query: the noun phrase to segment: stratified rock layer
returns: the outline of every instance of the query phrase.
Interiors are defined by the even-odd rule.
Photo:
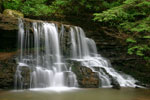
[[[17,62],[16,64],[15,55],[17,53],[12,52],[14,53],[8,53],[10,54],[6,53],[0,53],[1,54],[0,61],[0,90],[2,88],[3,89],[14,88],[14,77],[16,70]]]

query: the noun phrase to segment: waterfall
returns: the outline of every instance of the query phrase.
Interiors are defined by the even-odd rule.
[[[100,54],[97,54],[97,50],[96,45],[94,41],[95,40],[90,39],[86,37],[84,31],[79,27],[78,27],[71,28],[71,32],[70,30],[71,35],[72,49],[71,48],[72,52],[73,50],[72,55],[77,55],[70,58],[77,61],[80,61],[82,65],[91,68],[95,73],[96,71],[99,75],[100,80],[101,78],[101,87],[112,87],[111,83],[113,79],[114,80],[121,86],[124,87],[135,87],[136,80],[131,77],[131,76],[124,74],[120,74],[112,68],[110,63],[107,59],[103,58]],[[77,52],[79,53],[76,53]]]
[[[30,27],[25,26],[23,21],[21,20],[19,20],[19,37],[18,35],[19,41],[19,46],[20,54],[19,58],[18,65],[15,77],[16,77],[16,87],[23,88],[24,88],[27,82],[24,78],[22,74],[22,70],[25,68],[28,68],[30,72],[27,74],[30,74],[30,78],[28,79],[30,83],[30,88],[35,88],[54,87],[64,87],[62,86],[76,87],[77,85],[76,75],[67,67],[66,63],[62,61],[62,57],[60,45],[59,33],[57,27],[58,26],[53,23],[43,23],[33,22],[31,27],[33,32],[30,32]]]
[[[22,20],[20,18],[19,20],[18,43],[19,53],[17,70],[16,71],[15,77],[16,81],[15,82],[15,86],[22,89],[27,87],[25,86],[29,85],[30,87],[28,88],[34,88],[57,87],[77,87],[78,85],[77,78],[76,80],[76,75],[72,72],[71,67],[71,66],[68,61],[68,60],[77,61],[81,63],[81,65],[88,67],[98,74],[101,81],[101,86],[99,87],[111,87],[111,83],[112,79],[115,79],[120,85],[124,87],[128,86],[130,87],[134,87],[136,81],[131,77],[129,75],[121,74],[114,70],[108,60],[107,60],[97,53],[97,49],[94,40],[91,39],[86,37],[84,32],[82,28],[74,26],[70,26],[67,30],[64,25],[60,26],[57,26],[57,24],[44,22],[34,22],[29,24],[29,25]]]

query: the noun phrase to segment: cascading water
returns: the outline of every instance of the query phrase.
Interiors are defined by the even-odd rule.
[[[71,28],[70,34],[71,33],[72,52],[73,50],[72,55],[76,55],[72,57],[72,59],[77,61],[81,62],[82,65],[90,68],[94,71],[98,73],[101,81],[101,87],[112,87],[111,83],[115,80],[120,86],[125,87],[135,87],[136,80],[135,80],[131,77],[129,75],[123,74],[122,75],[120,74],[112,68],[110,63],[109,62],[109,61],[102,57],[98,54],[97,55],[97,50],[95,42],[93,40],[86,37],[85,36],[84,31],[79,27],[78,27]]]
[[[134,87],[136,81],[131,77],[127,75],[122,75],[118,73],[113,69],[108,61],[104,58],[100,56],[97,52],[96,44],[93,40],[86,37],[83,30],[79,27],[74,27],[72,26],[68,28],[68,32],[63,25],[60,27],[53,23],[39,22],[33,22],[32,25],[26,25],[23,20],[19,19],[19,33],[18,37],[19,41],[19,50],[20,54],[19,56],[18,65],[15,76],[16,77],[16,81],[15,86],[21,88],[25,88],[28,83],[31,89],[32,88],[55,87],[65,87],[63,86],[72,87],[77,87],[78,85],[76,78],[76,75],[71,71],[71,67],[68,63],[68,59],[73,61],[77,61],[79,62],[84,66],[90,67],[93,71],[97,72],[101,81],[101,87],[106,87],[104,86],[110,87],[112,79],[115,79],[120,85],[126,87],[124,86]],[[23,73],[25,69],[28,74]]]
[[[20,55],[17,69],[15,77],[16,77],[16,87],[23,88],[24,88],[27,82],[25,80],[22,74],[22,71],[25,67],[29,69],[30,73],[30,78],[28,79],[30,83],[30,88],[34,88],[53,87],[61,87],[66,86],[73,87],[77,86],[76,76],[75,75],[67,66],[62,60],[62,56],[60,50],[59,35],[56,24],[50,23],[35,23],[37,22],[32,23],[32,30],[34,32],[30,32],[30,27],[24,26],[24,24],[22,20],[19,20],[19,45]]]

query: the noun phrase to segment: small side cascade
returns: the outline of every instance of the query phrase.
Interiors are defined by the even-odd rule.
[[[97,50],[95,41],[91,39],[86,37],[84,32],[82,28],[75,26],[70,26],[66,28],[66,26],[62,25],[61,26],[57,26],[57,24],[44,22],[39,22],[27,23],[20,19],[19,20],[18,43],[19,53],[17,71],[16,69],[15,80],[16,78],[15,84],[16,88],[24,89],[25,88],[36,88],[59,87],[78,87],[78,84],[76,76],[72,71],[71,65],[69,61],[75,61],[80,62],[81,65],[87,67],[91,69],[98,74],[99,78],[101,81],[100,87],[111,87],[112,85],[112,81],[115,80],[120,86],[125,87],[135,87],[135,84],[136,80],[135,80],[130,76],[125,74],[121,74],[111,67],[111,65],[108,60],[107,60],[97,53]]]
[[[72,50],[71,48],[72,55],[76,55],[71,57],[73,58],[70,59],[81,62],[81,65],[84,66],[91,68],[94,72],[97,72],[101,81],[101,83],[100,87],[112,87],[112,85],[114,81],[122,87],[135,87],[136,80],[130,76],[122,73],[122,74],[117,72],[116,70],[112,68],[110,63],[107,59],[103,58],[99,53],[98,55],[96,45],[94,41],[95,40],[90,39],[86,37],[84,31],[79,27],[75,27],[70,29],[72,44]]]

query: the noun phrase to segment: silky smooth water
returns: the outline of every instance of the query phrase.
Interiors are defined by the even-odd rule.
[[[146,89],[141,89],[127,88],[123,88],[120,90],[110,89],[100,88],[98,89],[62,89],[58,91],[55,89],[49,89],[41,91],[40,89],[32,90],[28,90],[14,91],[6,91],[0,90],[0,100],[150,100],[150,90]]]
[[[16,71],[15,78],[16,79],[15,84],[16,88],[23,89],[30,85],[31,86],[27,88],[32,88],[65,87],[78,87],[78,83],[76,79],[76,75],[72,72],[71,67],[72,69],[72,63],[69,62],[77,63],[76,62],[80,63],[79,67],[80,66],[84,66],[88,67],[93,70],[93,72],[97,73],[101,82],[102,83],[98,86],[101,87],[112,87],[112,84],[114,81],[122,87],[136,87],[136,80],[130,76],[117,71],[111,66],[110,62],[99,54],[98,54],[96,45],[95,41],[87,37],[86,36],[84,31],[82,28],[75,26],[71,26],[66,28],[64,25],[58,26],[57,24],[44,22],[34,22],[29,25],[22,20],[20,18],[19,22],[18,43],[20,54],[18,58],[18,66]]]

